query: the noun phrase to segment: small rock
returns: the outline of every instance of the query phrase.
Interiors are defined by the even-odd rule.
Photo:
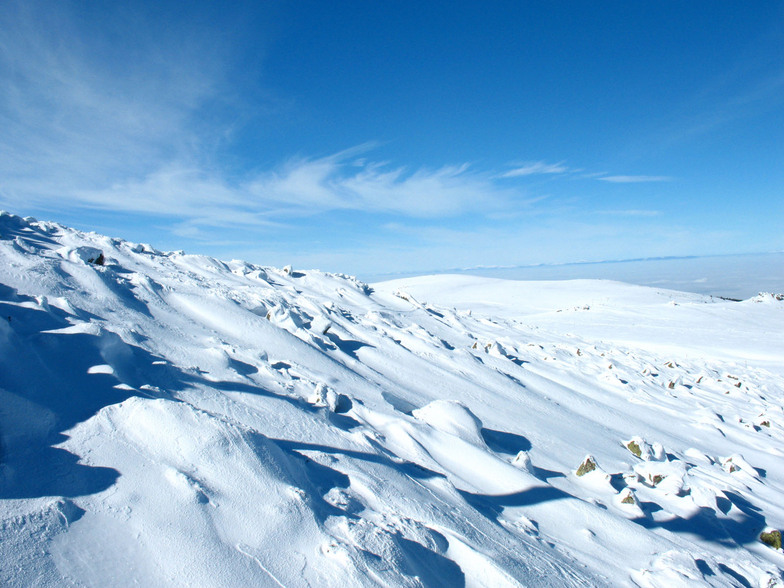
[[[641,437],[639,436],[635,436],[624,444],[629,451],[637,457],[644,461],[664,461],[666,457],[663,446],[659,443],[654,443],[652,446]]]
[[[739,454],[734,454],[720,461],[724,470],[729,473],[740,472],[744,472],[753,477],[757,478],[759,475],[756,469],[752,466]]]
[[[621,504],[637,505],[638,502],[634,493],[632,489],[626,487],[621,494]]]
[[[590,455],[585,457],[582,463],[575,472],[578,477],[586,474],[592,471],[596,470],[597,466],[595,459]]]
[[[626,445],[630,452],[632,452],[635,456],[640,457],[641,457],[642,453],[641,449],[639,445],[635,440],[630,440]]]
[[[778,530],[770,530],[772,531],[762,532],[759,537],[761,542],[775,549],[780,550],[782,547],[782,543],[781,532]]]

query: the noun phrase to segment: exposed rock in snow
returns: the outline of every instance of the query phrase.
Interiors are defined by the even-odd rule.
[[[580,465],[574,473],[579,477],[580,477],[597,470],[597,465],[594,457],[588,454],[584,459]]]
[[[105,258],[103,252],[98,248],[86,246],[83,246],[74,248],[66,247],[59,250],[58,253],[65,258],[73,261],[80,260],[85,263],[103,266],[105,263]]]

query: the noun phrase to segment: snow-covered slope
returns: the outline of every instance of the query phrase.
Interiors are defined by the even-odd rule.
[[[347,276],[276,269],[175,253],[2,213],[0,233],[0,585],[385,586],[681,586],[772,586],[781,581],[784,555],[760,541],[761,533],[784,527],[784,303],[769,295],[738,303],[606,282],[525,283],[442,275],[367,286]],[[576,475],[587,455],[592,472]]]

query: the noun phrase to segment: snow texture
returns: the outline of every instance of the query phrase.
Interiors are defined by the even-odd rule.
[[[517,282],[458,276],[412,278],[370,286],[346,276],[186,255],[2,213],[0,217],[0,585],[153,586],[781,586],[784,554],[759,538],[784,527],[784,300],[769,293],[740,303],[605,281]],[[588,454],[596,467],[582,476],[575,473]]]

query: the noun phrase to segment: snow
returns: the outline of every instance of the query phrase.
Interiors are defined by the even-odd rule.
[[[606,281],[520,282],[446,274],[367,285],[347,276],[158,251],[154,248],[1,212],[0,216],[0,585],[387,586],[781,586],[784,553],[760,542],[760,532],[784,528],[784,300],[769,293],[740,302]],[[583,476],[576,471],[588,454],[597,467]]]

